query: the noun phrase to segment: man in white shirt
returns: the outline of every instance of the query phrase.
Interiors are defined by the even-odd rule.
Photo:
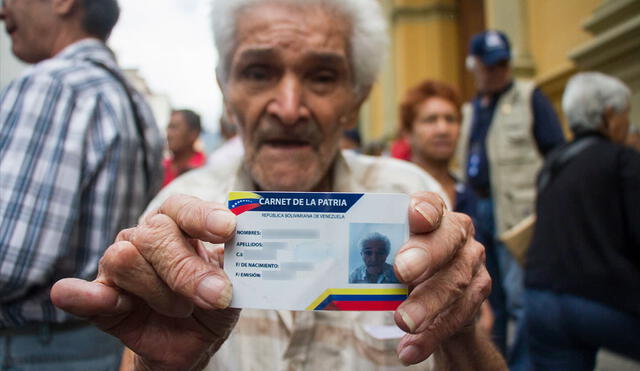
[[[102,259],[100,276],[94,281],[62,280],[52,290],[53,301],[63,309],[91,318],[106,331],[120,338],[135,354],[132,369],[203,369],[208,363],[212,369],[352,369],[391,370],[422,362],[433,353],[438,370],[504,370],[504,362],[485,336],[474,330],[475,313],[490,290],[490,280],[483,263],[484,249],[473,238],[473,228],[469,218],[446,210],[445,204],[438,194],[417,191],[432,190],[444,194],[434,180],[411,164],[339,152],[339,140],[344,129],[355,125],[359,108],[368,95],[381,61],[380,49],[386,46],[385,21],[376,0],[330,1],[219,1],[213,11],[216,42],[219,53],[218,79],[224,95],[226,115],[238,126],[244,147],[244,154],[186,174],[161,192],[137,227],[123,231]],[[409,285],[411,293],[394,314],[386,312],[358,313],[265,311],[228,309],[233,289],[222,268],[221,248],[206,248],[202,241],[216,244],[229,240],[235,231],[235,216],[222,204],[229,190],[392,192],[414,193],[408,212],[411,236],[395,256],[394,269],[399,280]],[[395,324],[408,333],[400,339],[385,339],[371,335],[370,327]]]

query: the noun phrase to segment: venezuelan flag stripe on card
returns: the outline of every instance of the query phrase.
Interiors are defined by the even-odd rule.
[[[247,211],[251,210],[260,206],[259,201],[262,197],[256,193],[250,192],[230,192],[229,195],[228,207],[235,215],[239,215]]]
[[[349,311],[379,311],[383,310],[394,311],[406,298],[408,292],[406,288],[397,288],[393,289],[327,289],[306,308],[306,310],[326,310]]]

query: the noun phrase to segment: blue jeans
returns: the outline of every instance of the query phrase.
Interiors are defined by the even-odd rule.
[[[118,370],[123,350],[123,346],[120,341],[92,326],[86,325],[64,330],[52,330],[48,325],[44,324],[31,333],[0,334],[0,370],[5,371],[111,371]]]
[[[477,202],[477,226],[476,238],[485,245],[486,253],[486,265],[493,282],[492,292],[488,298],[495,317],[492,337],[497,346],[505,355],[508,361],[509,369],[513,371],[521,371],[528,370],[528,350],[523,298],[524,292],[523,287],[524,271],[513,257],[506,247],[496,236],[494,210],[492,198],[479,198]],[[508,348],[506,343],[507,335],[507,324],[509,319],[514,319],[516,326],[515,340]]]
[[[602,347],[640,361],[640,318],[619,311],[607,305],[574,295],[555,293],[551,291],[531,289],[527,288],[525,296],[526,304],[526,312],[532,370],[549,371],[592,371],[595,367],[597,351]],[[638,293],[628,293],[633,296]]]

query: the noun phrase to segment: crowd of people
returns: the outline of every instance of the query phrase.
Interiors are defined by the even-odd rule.
[[[219,370],[287,369],[388,370],[594,370],[597,350],[604,347],[640,361],[640,236],[640,156],[629,133],[630,89],[619,79],[596,72],[579,73],[569,80],[561,104],[573,138],[567,141],[552,105],[533,83],[512,77],[511,44],[505,33],[490,29],[472,37],[466,63],[476,82],[477,94],[465,104],[454,86],[427,79],[408,90],[399,108],[398,140],[387,157],[358,154],[363,145],[358,130],[358,112],[372,89],[388,42],[385,18],[377,2],[369,0],[270,0],[216,1],[211,16],[219,59],[215,72],[225,101],[221,126],[230,139],[219,151],[205,155],[195,145],[201,131],[200,116],[189,109],[173,110],[164,140],[143,97],[128,84],[105,42],[120,16],[117,0],[5,0],[0,10],[15,56],[34,65],[0,92],[0,364],[1,370]],[[405,283],[410,293],[395,312],[298,312],[228,308],[233,290],[223,268],[222,244],[234,236],[236,220],[224,203],[229,191],[400,192],[412,197],[408,214],[410,237],[392,257],[389,238],[375,233],[359,242],[362,261],[350,274],[350,283]],[[394,325],[405,334],[380,340],[363,328]],[[526,253],[522,262],[505,236],[516,234]]]

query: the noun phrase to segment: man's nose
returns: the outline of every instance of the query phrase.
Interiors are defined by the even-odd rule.
[[[283,124],[294,124],[303,119],[308,118],[309,112],[304,104],[303,95],[303,88],[302,83],[295,75],[285,75],[276,88],[275,95],[267,108],[268,113],[278,117]]]
[[[435,128],[437,133],[442,134],[442,133],[446,133],[448,124],[446,118],[442,116],[439,116],[436,121]]]

